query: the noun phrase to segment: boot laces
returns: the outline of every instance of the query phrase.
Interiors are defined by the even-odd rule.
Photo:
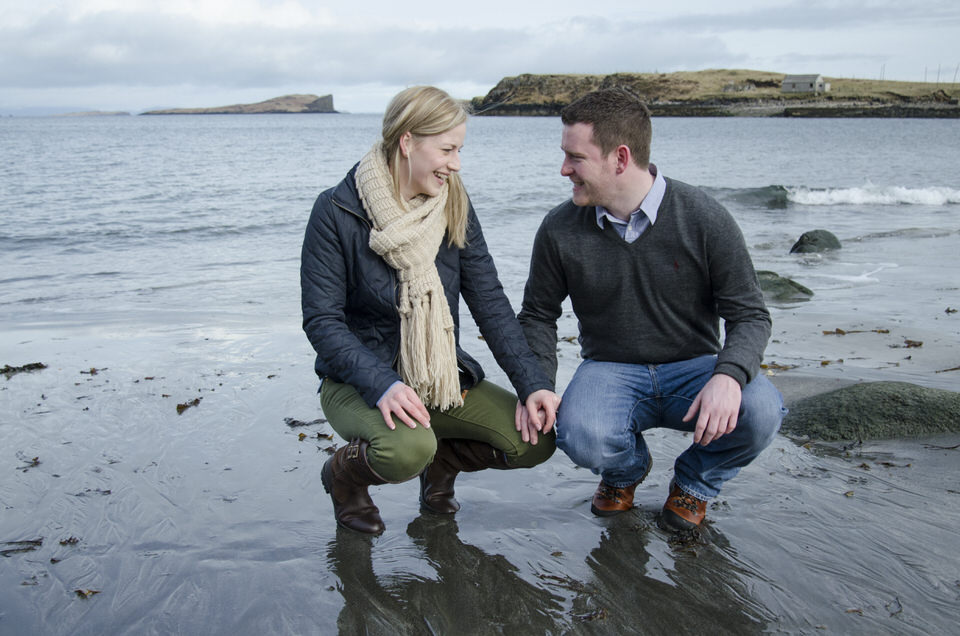
[[[675,506],[686,509],[692,512],[696,512],[699,504],[699,500],[683,491],[678,489],[676,494],[672,497],[672,502]]]
[[[612,486],[605,483],[601,483],[598,489],[598,496],[603,499],[609,500],[620,504],[625,489]]]

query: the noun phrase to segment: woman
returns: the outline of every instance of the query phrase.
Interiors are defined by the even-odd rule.
[[[499,282],[478,221],[458,174],[468,114],[462,104],[434,87],[412,87],[393,98],[383,119],[382,137],[337,186],[320,194],[314,206],[303,243],[301,271],[303,327],[317,354],[315,369],[321,380],[321,405],[330,424],[350,444],[337,450],[322,468],[322,483],[332,499],[336,520],[342,527],[377,535],[385,528],[367,489],[369,485],[403,482],[419,474],[421,510],[450,515],[459,509],[453,486],[458,472],[536,466],[554,452],[552,428],[559,399],[531,351]],[[486,380],[479,364],[458,346],[458,311],[461,295],[520,399]]]

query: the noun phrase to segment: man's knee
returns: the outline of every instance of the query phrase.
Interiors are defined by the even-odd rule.
[[[558,419],[556,444],[576,465],[587,468],[601,470],[609,463],[610,453],[605,451],[605,447],[610,441],[608,437],[602,434],[597,426],[578,418],[566,417]]]
[[[786,413],[781,394],[769,380],[762,376],[757,376],[744,390],[742,402],[742,411],[739,424],[750,431],[753,445],[763,448],[770,444],[779,430],[783,418]]]

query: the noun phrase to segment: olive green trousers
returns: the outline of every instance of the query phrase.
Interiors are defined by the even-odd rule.
[[[540,435],[536,445],[524,442],[515,427],[516,396],[494,384],[485,380],[465,393],[463,405],[443,411],[430,409],[430,429],[419,425],[413,429],[394,417],[395,430],[388,428],[379,409],[368,407],[359,394],[351,385],[334,382],[328,378],[323,381],[320,393],[323,412],[335,432],[345,440],[362,439],[368,441],[367,461],[372,469],[386,481],[399,483],[418,475],[432,460],[437,448],[437,440],[445,438],[482,441],[503,452],[510,468],[530,468],[548,460],[555,450],[555,436],[552,430],[548,435]]]

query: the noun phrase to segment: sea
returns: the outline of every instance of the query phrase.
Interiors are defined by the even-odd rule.
[[[388,529],[376,540],[336,529],[319,468],[339,442],[320,411],[311,349],[300,327],[299,260],[304,228],[317,193],[336,185],[380,135],[378,114],[0,118],[0,368],[42,363],[46,368],[0,377],[0,634],[222,634],[755,633],[955,633],[959,595],[956,439],[806,446],[781,436],[711,504],[703,540],[678,544],[654,522],[671,478],[672,460],[690,441],[670,430],[647,434],[655,464],[630,513],[606,520],[588,513],[596,477],[561,454],[530,471],[485,471],[456,481],[462,509],[453,519],[419,515],[416,480],[371,489]],[[794,376],[833,381],[895,380],[960,391],[960,124],[955,120],[879,119],[655,118],[652,159],[664,175],[701,187],[730,210],[743,232],[755,266],[791,279],[813,292],[809,299],[767,300],[774,324],[762,371],[777,381]],[[516,309],[520,307],[534,234],[544,214],[570,196],[570,183],[562,177],[559,119],[475,117],[469,121],[461,171],[507,294]],[[560,322],[558,387],[562,390],[579,361],[576,320],[568,308]],[[461,302],[462,345],[480,360],[492,380],[508,386]],[[841,249],[812,255],[789,252],[802,233],[825,229],[841,240]]]
[[[378,137],[379,115],[335,114],[327,115],[56,117],[0,119],[0,321],[5,327],[79,324],[137,330],[175,322],[208,323],[223,319],[296,328],[299,317],[298,259],[305,222],[317,193],[336,184]],[[790,278],[815,292],[807,302],[770,303],[777,330],[766,355],[772,364],[802,368],[855,360],[809,344],[822,330],[892,330],[890,346],[927,339],[929,350],[955,342],[960,334],[954,310],[960,305],[960,126],[953,120],[881,119],[656,118],[651,159],[665,175],[701,187],[728,207],[743,229],[756,268]],[[559,174],[561,125],[556,118],[473,117],[462,155],[462,173],[511,302],[519,309],[533,235],[543,215],[570,195],[570,183]],[[843,249],[826,254],[796,255],[789,250],[803,232],[825,228],[839,238]],[[927,385],[960,386],[959,382],[923,366],[914,378]],[[560,336],[576,336],[576,324],[568,314]],[[890,366],[901,360],[863,362],[862,366]]]

